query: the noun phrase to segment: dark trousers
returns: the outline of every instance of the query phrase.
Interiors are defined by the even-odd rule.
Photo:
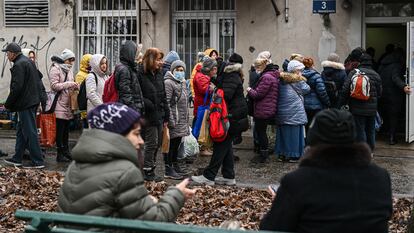
[[[170,142],[169,153],[164,155],[164,159],[165,165],[173,166],[173,163],[177,163],[178,159],[178,150],[181,143],[181,141],[182,137],[178,137],[176,138],[170,139]]]
[[[226,139],[222,142],[213,142],[213,154],[209,164],[204,171],[203,175],[208,179],[214,181],[221,166],[222,174],[224,178],[233,179],[235,178],[234,165],[234,160],[232,144],[234,137],[229,135],[228,135]]]
[[[354,119],[356,127],[357,137],[357,141],[360,142],[366,142],[370,147],[372,151],[374,150],[375,146],[375,116],[364,116],[354,115]]]
[[[150,170],[154,169],[155,165],[156,158],[159,147],[160,148],[162,141],[162,125],[158,125],[160,126],[151,126],[145,127],[144,132],[144,139],[145,143],[144,148],[144,170]]]
[[[37,105],[28,109],[18,112],[17,113],[18,118],[16,128],[17,128],[16,135],[15,154],[12,158],[17,161],[22,161],[22,157],[24,152],[26,148],[29,150],[30,154],[31,161],[35,164],[44,164],[44,162],[41,151],[37,132],[36,121],[36,113]]]
[[[70,121],[69,120],[59,119],[57,117],[56,122],[56,144],[57,148],[63,148],[68,149],[69,147],[69,125]]]
[[[257,139],[259,143],[260,149],[261,150],[267,150],[268,148],[268,142],[267,131],[267,127],[269,123],[269,120],[267,119],[259,119],[255,118],[255,130],[257,135]]]

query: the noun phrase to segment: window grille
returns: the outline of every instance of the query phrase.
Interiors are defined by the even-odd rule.
[[[49,27],[49,0],[4,0],[4,19],[6,27]]]

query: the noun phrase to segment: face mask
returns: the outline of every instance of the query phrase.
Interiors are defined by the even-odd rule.
[[[182,81],[185,79],[185,72],[181,71],[174,71],[174,77],[179,80]]]

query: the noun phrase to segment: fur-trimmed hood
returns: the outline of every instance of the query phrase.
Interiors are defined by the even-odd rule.
[[[303,157],[300,162],[299,166],[302,167],[306,166],[311,167],[321,167],[325,168],[340,167],[359,167],[366,166],[370,164],[372,159],[370,149],[366,143],[355,143],[348,145],[337,145],[321,144],[316,146],[312,146],[307,148]]]
[[[326,60],[327,61],[323,61],[321,64],[323,68],[329,67],[335,69],[341,70],[345,70],[345,66],[342,63],[334,62]]]
[[[242,70],[242,64],[236,63],[232,63],[228,64],[226,67],[225,65],[224,72],[224,73],[239,72],[243,71]]]
[[[293,83],[301,81],[305,81],[308,80],[304,77],[300,75],[293,73],[285,72],[281,72],[279,78],[280,76],[280,79],[287,83]]]

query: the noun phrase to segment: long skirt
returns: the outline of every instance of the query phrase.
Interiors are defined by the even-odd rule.
[[[279,125],[276,132],[275,153],[278,157],[281,155],[290,158],[300,158],[303,154],[305,145],[304,132],[304,125]]]

